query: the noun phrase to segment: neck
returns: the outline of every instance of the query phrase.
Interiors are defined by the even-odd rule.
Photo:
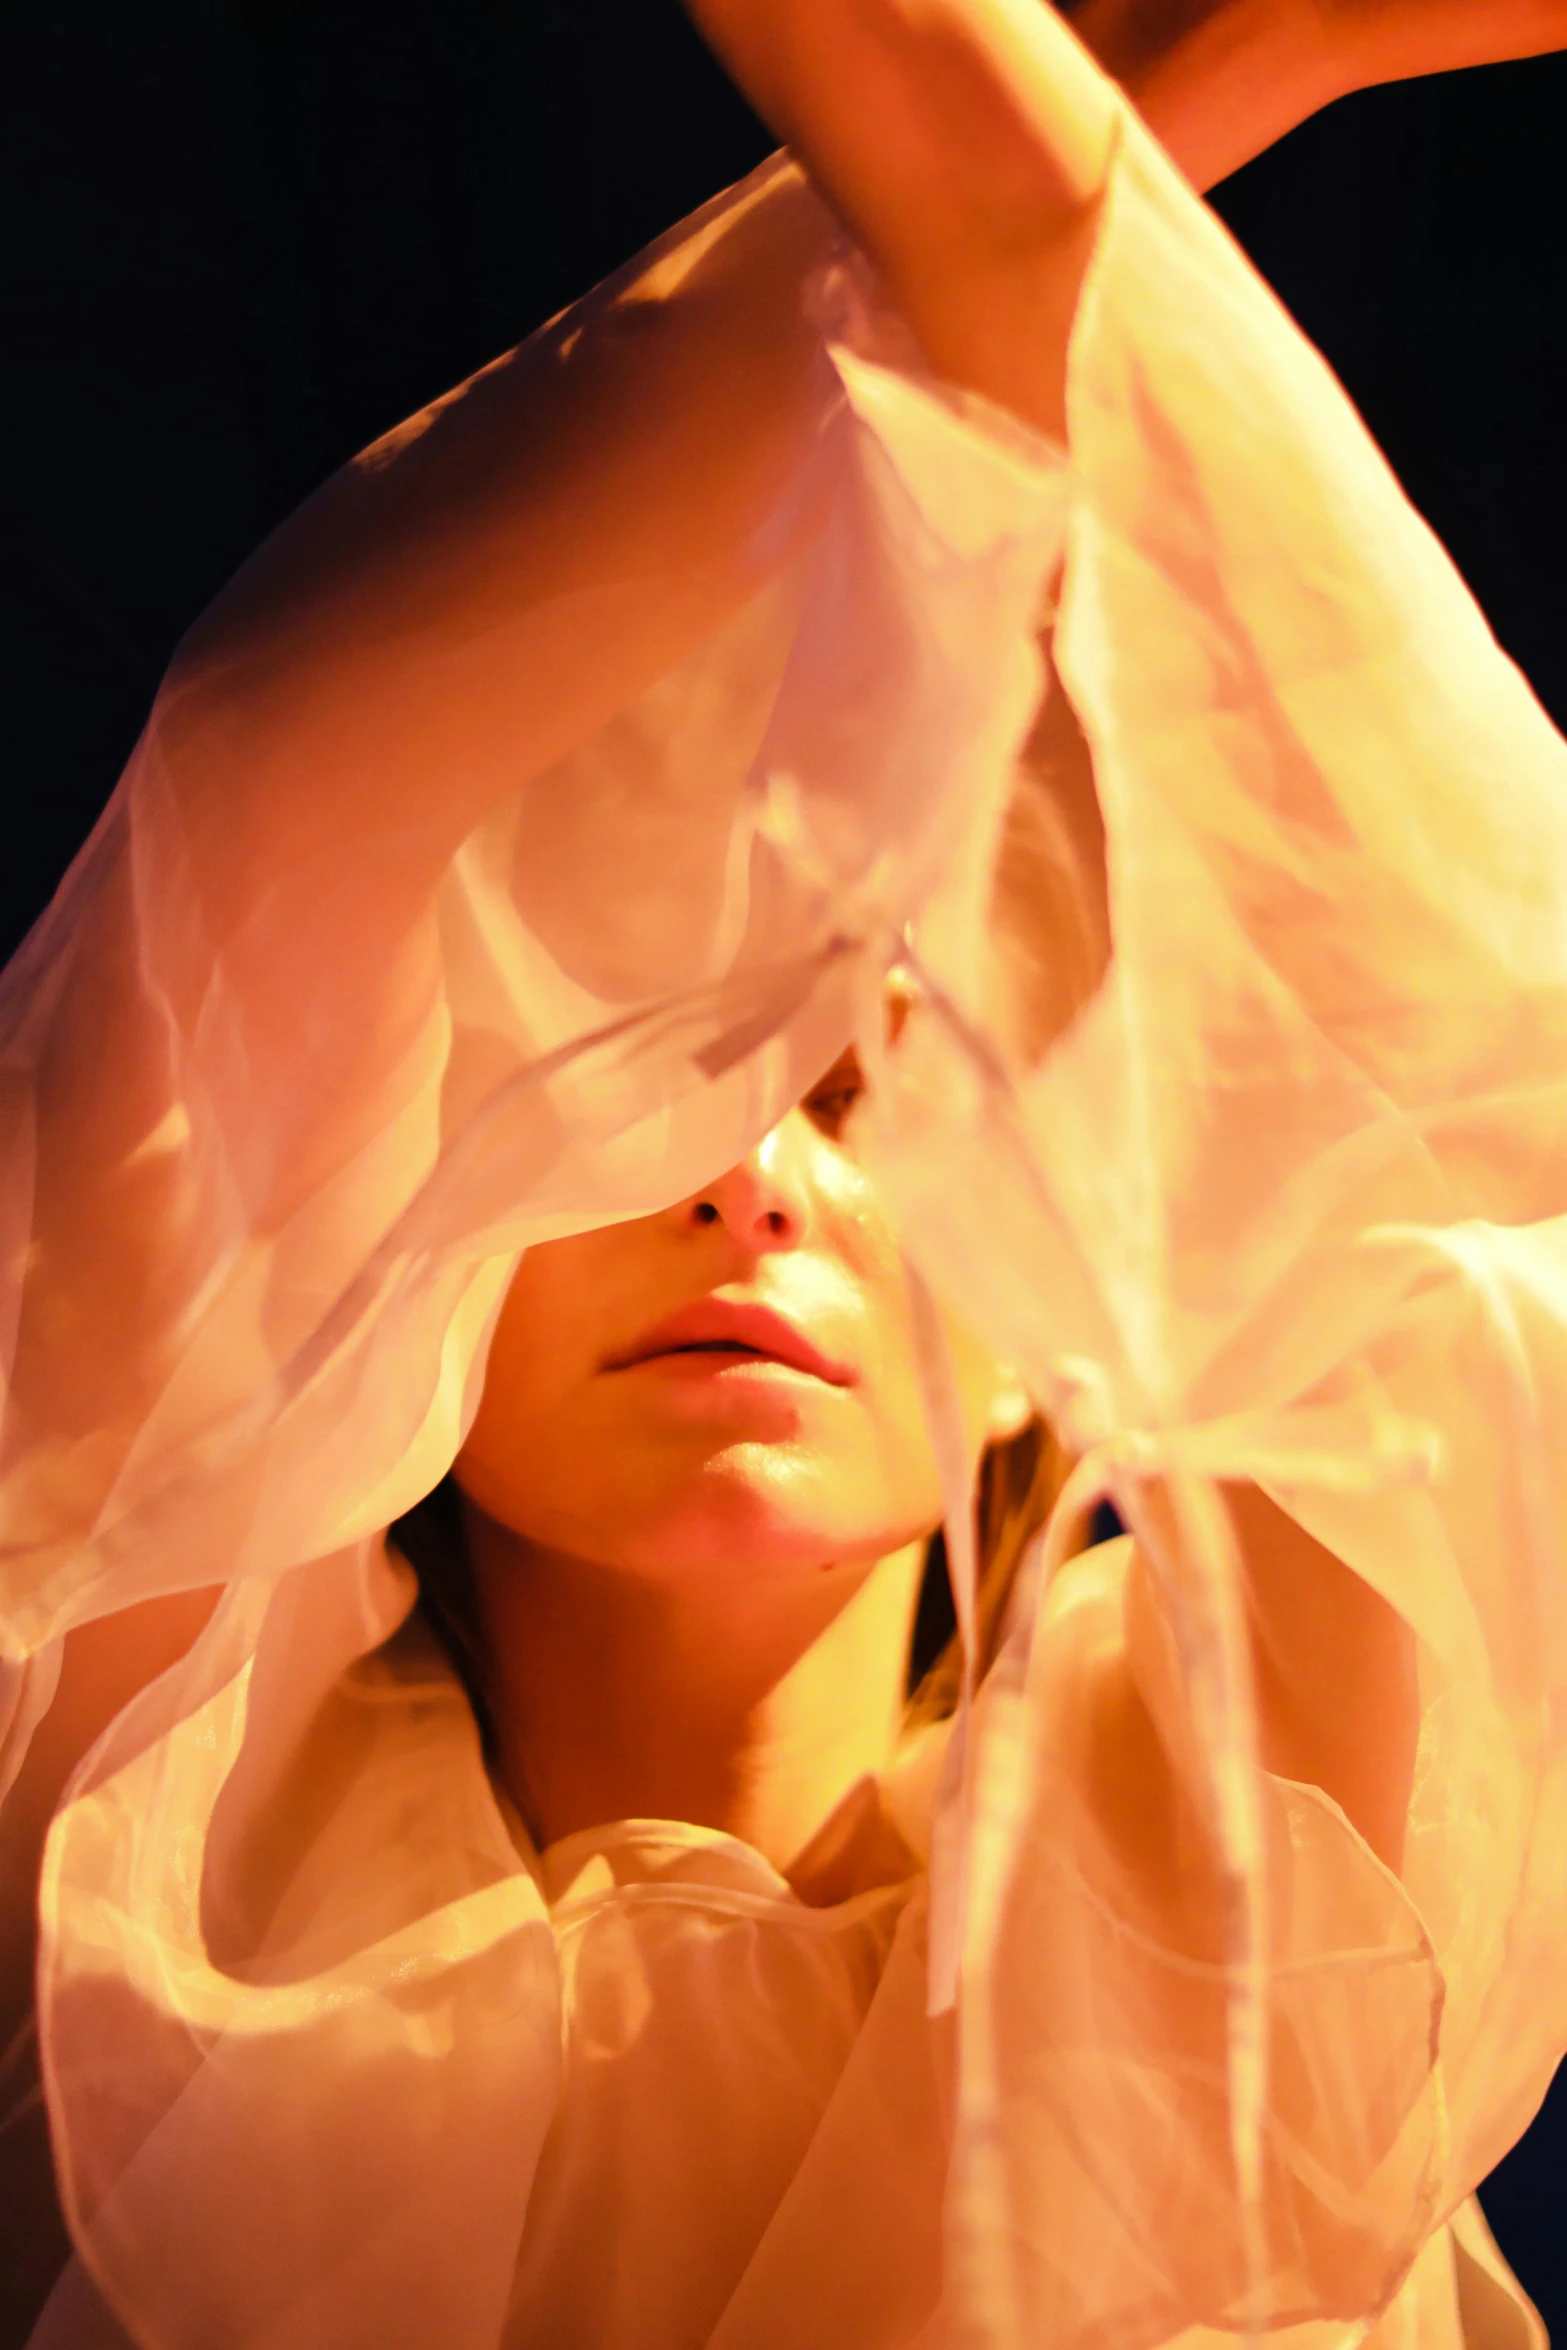
[[[918,1541],[878,1561],[788,1575],[712,1569],[669,1583],[540,1549],[470,1506],[466,1513],[484,1641],[490,1661],[499,1777],[541,1847],[583,1828],[630,1817],[677,1820],[733,1833],[786,1873],[854,1785],[890,1763],[901,1734],[908,1643],[924,1553]]]

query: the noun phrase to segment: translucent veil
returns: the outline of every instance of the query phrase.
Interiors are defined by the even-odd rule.
[[[57,2161],[78,2253],[133,2338],[169,2350],[496,2344],[560,2051],[549,1919],[496,1811],[463,1698],[406,1621],[413,1592],[379,1534],[445,1471],[477,1393],[490,1323],[522,1246],[680,1198],[740,1155],[856,1033],[874,1074],[861,1134],[918,1272],[1019,1365],[1081,1459],[1070,1501],[1111,1493],[1147,1559],[1157,1607],[1140,1686],[1182,1794],[1183,1892],[1139,1872],[1100,1779],[1083,1691],[1127,1604],[1113,1576],[1062,1578],[1048,1537],[947,1771],[933,1855],[930,2006],[956,2005],[957,2074],[943,2148],[945,2276],[927,2342],[1130,2350],[1186,2330],[1370,2321],[1534,2109],[1564,2039],[1562,1446],[1552,1440],[1567,1363],[1563,1126],[1567,1091],[1567,755],[1329,377],[1214,222],[1128,122],[1073,343],[1067,452],[929,381],[792,165],[772,164],[537,338],[528,365],[583,366],[661,309],[705,319],[686,399],[694,548],[671,609],[712,560],[697,502],[744,282],[797,286],[806,349],[773,422],[767,492],[735,519],[745,589],[617,708],[592,701],[643,557],[564,563],[548,609],[524,609],[460,452],[484,431],[486,380],[380,447],[298,518],[183,653],[112,806],[5,983],[5,1614],[12,1755],[44,1705],[64,1632],[160,1592],[225,1587],[197,1647],[120,1716],[67,1790],[46,1853],[39,2016]],[[1221,1481],[1252,1479],[1398,1609],[1418,1636],[1424,1726],[1402,1876],[1391,1875],[1327,1798],[1260,1771]],[[1111,955],[1091,998],[1064,1027],[1050,992],[1049,904],[1027,865],[1060,776],[1032,755],[1047,674],[1072,707],[1103,816]],[[346,544],[384,530],[414,550],[405,598],[370,642]],[[528,732],[529,677],[546,658],[582,677],[592,725],[544,744]],[[715,2342],[783,2341],[797,2308],[764,2259]],[[896,1051],[878,1044],[880,987],[898,957],[925,983]],[[441,529],[419,507],[426,462],[448,467]],[[881,2145],[876,2209],[900,2210],[896,2153]],[[818,2309],[817,2343],[871,2339]],[[400,759],[424,773],[422,798],[393,798]]]

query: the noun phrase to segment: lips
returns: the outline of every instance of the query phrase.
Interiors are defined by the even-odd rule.
[[[854,1383],[851,1367],[827,1355],[802,1331],[775,1310],[760,1305],[707,1298],[665,1317],[604,1366],[609,1370],[623,1370],[671,1356],[701,1353],[768,1360],[839,1387]]]

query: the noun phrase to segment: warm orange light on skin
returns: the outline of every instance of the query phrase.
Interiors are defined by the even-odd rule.
[[[902,1263],[890,1221],[843,1134],[859,1075],[847,1058],[740,1163],[698,1194],[659,1214],[535,1248],[523,1259],[497,1328],[479,1413],[456,1470],[468,1501],[480,1602],[499,1698],[502,1771],[538,1833],[549,1839],[614,1816],[674,1816],[735,1830],[786,1864],[854,1780],[888,1761],[898,1736],[909,1625],[924,1540],[941,1518],[941,1497],[918,1377]],[[617,1367],[668,1315],[704,1300],[772,1308],[837,1368],[832,1379],[739,1354],[689,1353]],[[974,1468],[986,1440],[1021,1426],[1029,1401],[1014,1378],[958,1331],[952,1336]]]

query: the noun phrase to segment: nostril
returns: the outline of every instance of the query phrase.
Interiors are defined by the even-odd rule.
[[[711,1228],[725,1224],[742,1245],[769,1247],[789,1245],[801,1230],[801,1217],[792,1207],[765,1204],[770,1186],[737,1168],[708,1194],[690,1199],[684,1210],[688,1228]]]

